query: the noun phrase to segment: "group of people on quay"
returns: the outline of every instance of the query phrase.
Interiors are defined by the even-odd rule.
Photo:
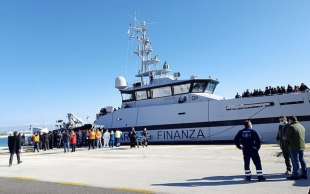
[[[261,89],[254,89],[253,92],[248,89],[240,95],[238,92],[235,97],[236,98],[245,98],[250,97],[267,96],[279,94],[284,94],[298,92],[304,92],[309,90],[308,86],[303,83],[302,82],[300,86],[295,85],[294,87],[290,85],[286,86],[288,87],[283,86],[271,87],[272,86],[266,87],[264,91]]]
[[[39,152],[39,150],[47,150],[55,148],[59,148],[63,147],[65,153],[70,151],[71,147],[71,152],[75,152],[77,147],[84,147],[88,146],[88,150],[93,149],[99,148],[118,147],[120,146],[122,133],[120,130],[110,130],[112,131],[101,129],[95,129],[93,128],[88,130],[78,130],[78,131],[63,129],[65,130],[58,130],[53,132],[43,133],[38,132],[34,133],[32,137],[33,149],[34,153],[35,151]]]
[[[64,152],[69,152],[69,146],[74,153],[76,146],[85,146],[86,142],[89,150],[97,148],[120,146],[120,139],[123,133],[119,130],[113,130],[91,129],[87,131],[78,131],[78,132],[66,130],[42,134],[36,133],[32,136],[33,146],[34,153],[40,149],[46,150],[56,148],[64,147]],[[295,116],[287,117],[279,117],[279,126],[278,133],[276,138],[279,142],[285,162],[287,179],[293,180],[304,179],[308,179],[307,166],[304,158],[305,142],[305,129]],[[246,181],[251,181],[250,159],[252,160],[256,168],[256,172],[258,177],[258,181],[265,181],[266,179],[263,174],[261,159],[259,153],[261,146],[261,140],[259,134],[253,128],[250,120],[246,120],[244,123],[244,128],[237,133],[234,139],[234,143],[238,149],[242,150],[244,162],[245,178]],[[20,133],[16,132],[8,137],[8,145],[10,153],[9,166],[12,166],[13,156],[16,153],[18,165],[22,162],[20,159],[20,154],[22,138]],[[134,127],[128,134],[131,148],[148,145],[148,132],[146,128],[138,133]]]
[[[112,131],[101,129],[103,130],[99,129],[93,130],[95,129],[89,129],[87,133],[87,139],[88,149],[103,148],[112,147],[119,147],[121,142],[122,131],[118,130],[110,130]]]
[[[146,128],[143,129],[142,133],[137,133],[135,129],[136,128],[132,128],[132,129],[129,134],[130,143],[130,147],[133,148],[137,147],[138,148],[140,147],[138,146],[147,147],[148,145],[148,133]]]
[[[280,117],[279,121],[280,123],[277,136],[276,138],[280,145],[285,162],[286,166],[286,170],[285,174],[289,180],[307,179],[308,177],[307,166],[304,158],[305,142],[305,129],[302,124],[298,121],[296,116],[287,117]],[[250,120],[246,120],[244,123],[244,129],[240,130],[237,134],[234,139],[235,144],[238,149],[242,150],[244,162],[245,178],[246,181],[251,181],[252,174],[250,168],[250,160],[252,160],[256,168],[256,173],[259,181],[265,181],[266,179],[263,175],[263,171],[259,151],[261,147],[261,142],[259,134],[253,129],[252,124]]]
[[[87,147],[88,145],[88,150],[94,149],[119,147],[121,144],[122,131],[118,129],[114,130],[95,129],[93,128],[88,130],[80,130],[76,131],[72,130],[59,130],[51,131],[47,133],[36,132],[32,135],[31,140],[33,147],[33,152],[38,152],[41,150],[45,151],[56,148],[63,148],[65,153],[70,152],[70,146],[71,148],[71,152],[75,152],[77,147]],[[13,134],[8,136],[8,146],[10,153],[9,166],[12,166],[13,158],[14,154],[16,154],[18,164],[23,163],[20,159],[20,155],[21,149],[24,144],[25,140],[25,136],[15,130]],[[148,133],[146,128],[139,132],[135,132],[137,131],[133,127],[129,134],[130,143],[130,147],[132,148],[140,145],[144,147],[148,145]]]

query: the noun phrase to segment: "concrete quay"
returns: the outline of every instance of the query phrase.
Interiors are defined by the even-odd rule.
[[[22,153],[23,163],[19,165],[15,164],[8,168],[8,153],[0,152],[0,193],[11,193],[7,191],[18,188],[24,188],[25,193],[70,193],[80,190],[86,193],[179,193],[229,194],[234,193],[243,194],[307,194],[310,186],[310,180],[288,181],[283,174],[285,170],[284,158],[276,156],[280,150],[277,145],[263,145],[260,151],[264,172],[267,178],[266,182],[253,181],[248,183],[243,180],[243,168],[242,153],[232,145],[177,145],[173,146],[150,146],[146,148],[131,149],[126,146],[115,149],[100,149],[88,151],[84,148],[79,149],[74,153],[65,153],[60,149],[36,153]],[[305,154],[308,166],[310,166],[310,144]],[[253,173],[255,171],[254,165],[251,164]],[[31,192],[36,188],[42,188]]]

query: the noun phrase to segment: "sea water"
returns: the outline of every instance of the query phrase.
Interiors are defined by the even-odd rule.
[[[5,137],[1,137],[0,140],[0,149],[8,147],[7,146],[7,138]]]

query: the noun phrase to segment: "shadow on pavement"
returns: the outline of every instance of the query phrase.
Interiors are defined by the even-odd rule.
[[[252,181],[250,182],[245,181],[243,175],[238,175],[234,176],[218,176],[206,177],[198,179],[190,179],[185,182],[177,183],[170,183],[156,184],[152,184],[152,186],[165,186],[184,187],[191,187],[212,186],[217,186],[232,185],[249,184],[256,183],[257,181],[256,176],[253,176]],[[266,174],[265,176],[267,180],[264,182],[279,182],[288,181],[284,175],[282,174]]]
[[[310,182],[309,178],[306,180],[304,179],[296,180],[293,185],[295,186],[302,187],[309,187],[310,186]],[[310,178],[310,168],[307,168],[308,174],[308,178],[309,176]]]

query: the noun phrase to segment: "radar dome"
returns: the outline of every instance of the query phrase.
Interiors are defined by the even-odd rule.
[[[115,88],[120,89],[118,90],[124,89],[128,87],[127,84],[127,83],[126,79],[122,76],[118,76],[115,80]]]

